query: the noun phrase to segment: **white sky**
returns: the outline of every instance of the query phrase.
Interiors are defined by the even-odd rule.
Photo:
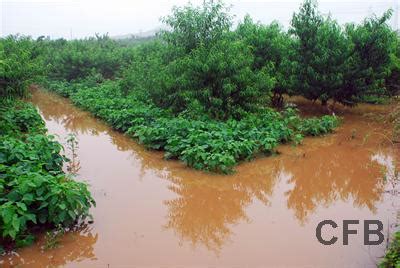
[[[25,35],[30,35],[35,38],[41,35],[49,36],[52,38],[69,37],[78,38],[92,36],[96,33],[104,34],[108,32],[110,36],[137,33],[144,31],[152,30],[161,26],[159,17],[169,14],[173,5],[184,5],[188,0],[155,1],[114,0],[105,1],[95,0],[1,0],[1,36],[19,33]],[[297,10],[302,0],[255,0],[251,1],[241,0],[225,0],[225,3],[232,5],[231,13],[236,16],[236,21],[241,20],[247,12],[256,20],[266,23],[277,20],[287,28],[293,13]],[[319,0],[319,8],[322,13],[329,13],[341,23],[350,22],[358,22],[371,13],[381,14],[389,8],[399,4],[400,0]],[[390,23],[394,26],[398,22],[399,12],[395,13]],[[195,4],[199,4],[203,0],[191,0]]]

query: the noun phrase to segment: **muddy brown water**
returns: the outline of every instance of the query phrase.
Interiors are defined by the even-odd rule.
[[[98,207],[90,209],[95,222],[63,235],[58,248],[45,250],[43,236],[32,246],[1,257],[0,267],[53,267],[57,266],[76,267],[328,267],[374,267],[384,251],[387,241],[378,246],[364,246],[362,220],[382,220],[385,227],[385,235],[395,227],[398,198],[386,191],[394,185],[385,183],[383,177],[394,176],[399,150],[391,145],[387,138],[391,127],[382,123],[389,107],[362,105],[352,110],[342,109],[343,123],[334,134],[317,138],[306,138],[301,146],[285,145],[278,147],[279,156],[260,158],[239,165],[235,174],[226,176],[205,173],[188,168],[178,161],[165,161],[161,152],[148,151],[129,138],[113,130],[105,124],[70,104],[68,100],[42,90],[35,90],[31,101],[37,106],[50,133],[56,135],[64,145],[67,133],[76,133],[79,142],[78,155],[81,167],[77,180],[87,180]],[[328,219],[334,220],[340,226],[336,229],[324,228],[323,236],[328,239],[334,235],[340,238],[336,244],[329,246],[321,245],[316,238],[315,231],[318,222]],[[347,246],[342,245],[342,220],[360,220],[360,225],[354,226],[358,231],[358,235],[351,235]],[[316,114],[318,109],[308,103],[299,103],[300,107]]]

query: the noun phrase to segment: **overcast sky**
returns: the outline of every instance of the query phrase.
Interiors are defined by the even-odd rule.
[[[53,38],[79,38],[92,36],[96,33],[107,33],[112,36],[143,32],[157,28],[161,26],[159,18],[168,14],[174,5],[183,5],[189,1],[185,0],[156,1],[146,0],[135,1],[131,0],[111,0],[107,1],[95,0],[1,0],[1,36],[18,33],[31,36],[35,38],[42,35],[49,36]],[[262,0],[254,1],[226,0],[225,3],[232,5],[231,12],[236,16],[235,21],[241,20],[248,12],[255,20],[267,23],[277,19],[283,26],[288,27],[293,12],[297,10],[302,0]],[[341,23],[352,22],[359,22],[365,17],[373,13],[380,15],[390,7],[394,7],[400,0],[354,0],[350,1],[342,0],[319,0],[319,8],[323,14],[329,13]],[[392,19],[391,25],[394,26],[399,15],[398,11]],[[192,4],[199,4],[203,0],[192,0]]]

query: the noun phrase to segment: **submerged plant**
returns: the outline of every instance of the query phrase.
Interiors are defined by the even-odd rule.
[[[66,142],[67,142],[67,148],[70,152],[71,157],[67,165],[67,170],[71,175],[76,176],[81,167],[80,166],[80,161],[78,160],[78,156],[77,151],[79,147],[79,144],[75,133],[72,133],[68,134]]]
[[[58,247],[60,242],[61,237],[65,234],[65,229],[60,225],[58,225],[56,229],[49,231],[46,232],[45,239],[44,250],[54,249]]]

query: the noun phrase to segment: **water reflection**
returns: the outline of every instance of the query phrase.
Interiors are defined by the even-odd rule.
[[[60,244],[57,248],[53,249],[44,250],[45,240],[44,236],[41,236],[38,241],[36,247],[30,247],[21,249],[18,253],[11,253],[0,258],[0,266],[5,268],[10,267],[18,267],[22,265],[28,267],[39,267],[43,268],[64,266],[68,263],[73,262],[80,262],[84,260],[96,260],[93,247],[96,243],[98,239],[98,234],[94,234],[89,226],[85,225],[69,232],[65,235],[60,242]]]
[[[108,130],[107,126],[98,122],[91,117],[87,112],[80,110],[71,105],[67,99],[57,96],[51,93],[38,90],[34,90],[32,93],[32,101],[39,109],[41,116],[47,121],[53,121],[62,126],[70,132],[76,132],[82,134],[88,134],[96,136],[100,133]]]
[[[400,173],[396,165],[396,162],[394,158],[390,155],[385,154],[381,152],[374,154],[371,158],[371,160],[376,162],[380,164],[385,169],[380,171],[384,181],[388,182],[388,184],[386,188],[386,190],[393,194],[397,194],[399,192],[400,178]]]
[[[346,201],[347,202],[352,201],[355,207],[366,207],[373,212],[377,210],[375,204],[380,200],[383,189],[383,184],[380,178],[380,165],[375,163],[371,162],[369,153],[360,148],[353,148],[349,151],[344,148],[340,150],[334,150],[327,148],[318,151],[318,155],[314,155],[301,160],[301,164],[288,163],[286,166],[292,175],[288,182],[293,188],[286,192],[288,208],[293,210],[296,217],[301,223],[305,222],[308,216],[314,212],[316,208],[322,206],[326,207],[338,200]]]
[[[119,152],[128,152],[130,163],[117,166],[125,169],[121,173],[129,174],[135,169],[140,169],[139,179],[148,178],[147,174],[161,178],[168,182],[168,189],[175,195],[164,199],[163,203],[167,211],[165,223],[160,223],[166,230],[171,231],[176,235],[180,243],[186,243],[196,247],[202,246],[219,255],[223,248],[234,236],[234,226],[240,223],[252,222],[247,212],[250,205],[260,203],[266,211],[272,206],[288,208],[298,223],[304,225],[317,208],[324,207],[328,208],[338,201],[351,202],[355,208],[366,208],[374,214],[377,209],[377,205],[382,199],[382,194],[385,188],[382,177],[382,166],[386,166],[386,170],[392,170],[385,157],[389,157],[391,153],[382,151],[381,156],[373,155],[379,143],[365,144],[362,138],[368,131],[370,126],[361,121],[360,117],[348,118],[340,133],[323,138],[307,139],[304,146],[295,147],[283,146],[279,149],[283,154],[277,157],[261,158],[239,166],[236,173],[230,176],[223,176],[196,171],[187,168],[180,162],[163,160],[161,152],[148,151],[125,136],[112,130],[104,124],[70,105],[67,100],[39,90],[33,94],[33,101],[39,108],[44,118],[60,124],[69,132],[107,137]],[[111,149],[107,147],[85,152],[95,159],[98,152]],[[122,159],[109,158],[107,164],[112,166],[122,161]],[[351,133],[357,128],[357,138],[350,139]],[[97,235],[92,240],[94,244],[97,239]],[[133,196],[130,202],[136,202]],[[109,191],[113,189],[111,185]],[[82,239],[77,237],[77,241]]]
[[[395,159],[390,155],[380,152],[375,154],[370,159],[380,164],[383,168],[381,172],[382,179],[386,182],[385,187],[385,191],[387,202],[391,204],[389,207],[389,211],[392,215],[393,221],[389,221],[389,230],[388,230],[390,234],[394,233],[398,227],[400,223],[400,172]]]
[[[270,173],[275,173],[273,169],[259,169],[240,177],[236,176],[232,177],[215,176],[200,178],[196,178],[186,179],[176,174],[172,171],[166,178],[172,183],[169,187],[170,190],[177,194],[177,198],[163,202],[168,208],[168,217],[165,228],[173,230],[177,234],[181,241],[189,241],[192,246],[197,246],[202,245],[218,254],[225,243],[229,240],[233,233],[232,226],[240,222],[248,222],[250,221],[246,214],[246,208],[255,199],[257,199],[266,205],[270,203],[269,199],[277,182],[277,177]]]
[[[172,184],[169,188],[179,196],[164,203],[168,206],[168,221],[166,228],[174,230],[181,240],[188,241],[193,245],[203,245],[217,253],[221,250],[223,244],[229,240],[233,233],[230,226],[242,221],[249,221],[246,212],[246,207],[256,200],[267,206],[272,205],[279,206],[279,204],[271,204],[271,197],[278,184],[288,189],[284,192],[287,202],[287,207],[291,210],[300,224],[305,224],[308,218],[318,207],[328,207],[338,201],[353,202],[353,207],[368,208],[372,213],[376,213],[376,204],[381,200],[384,187],[383,181],[380,177],[381,165],[370,160],[369,153],[352,150],[332,155],[326,147],[316,158],[309,157],[305,159],[283,161],[278,159],[260,160],[264,165],[256,162],[249,163],[236,174],[227,178],[216,176],[208,177],[192,176],[189,180],[172,170],[167,178]],[[280,202],[278,198],[273,202]],[[258,165],[255,169],[253,165]]]

